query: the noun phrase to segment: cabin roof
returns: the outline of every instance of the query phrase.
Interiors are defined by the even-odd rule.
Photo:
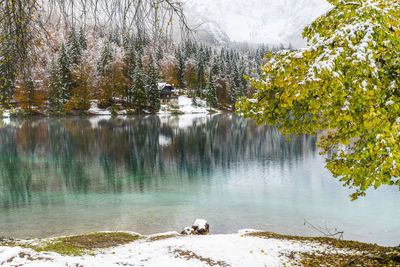
[[[162,90],[166,87],[171,87],[173,89],[172,85],[169,84],[164,82],[165,83],[158,83],[158,86],[159,90]]]

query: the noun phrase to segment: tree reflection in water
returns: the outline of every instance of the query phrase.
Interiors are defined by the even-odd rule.
[[[13,121],[11,125],[0,127],[0,178],[1,186],[0,203],[4,209],[15,208],[30,204],[32,200],[32,192],[55,192],[79,194],[92,192],[105,193],[118,193],[135,191],[142,192],[160,186],[164,183],[163,177],[172,177],[177,180],[186,179],[195,184],[197,179],[207,179],[216,168],[226,169],[239,162],[274,160],[299,157],[315,150],[315,141],[312,137],[303,136],[289,143],[272,127],[258,127],[251,121],[231,115],[219,115],[210,117],[161,117],[156,116],[130,117],[126,119],[76,118],[52,119],[36,119],[32,121]],[[52,201],[50,195],[41,194],[42,205],[49,205]]]

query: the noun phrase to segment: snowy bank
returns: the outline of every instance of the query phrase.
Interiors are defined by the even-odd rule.
[[[192,99],[185,95],[183,95],[178,97],[178,103],[176,106],[172,104],[170,105],[161,105],[161,109],[158,114],[162,115],[177,114],[175,115],[188,114],[200,114],[219,113],[219,110],[207,107],[206,101],[197,98],[196,105],[193,105]],[[112,112],[107,109],[102,109],[98,107],[98,100],[92,100],[90,109],[88,111],[88,115],[103,116],[111,116]],[[121,110],[116,113],[119,115],[127,115],[127,110]]]
[[[159,114],[207,114],[211,112],[212,113],[219,113],[219,111],[218,110],[207,107],[206,101],[202,100],[198,98],[196,100],[196,105],[193,105],[193,103],[192,99],[185,95],[183,95],[178,97],[178,106],[162,105]]]
[[[110,111],[106,109],[102,109],[98,107],[98,105],[99,101],[95,100],[92,100],[90,106],[91,104],[90,110],[89,108],[88,112],[90,115],[103,116],[111,116],[111,111]]]
[[[83,244],[89,248],[85,253],[61,255],[52,251],[59,248],[55,242],[62,239],[42,239],[11,241],[0,238],[0,266],[6,266],[101,266],[214,266],[250,266],[254,267],[263,266],[315,266],[320,264],[329,266],[342,265],[353,262],[358,262],[360,266],[378,266],[383,262],[390,266],[399,266],[400,248],[388,248],[375,245],[329,238],[312,238],[280,235],[267,232],[260,232],[248,229],[240,231],[236,234],[216,235],[180,235],[176,232],[144,236],[129,232],[106,232],[80,236],[64,237],[62,245],[79,247]],[[112,238],[118,235],[131,236],[130,240],[125,237],[118,244]],[[49,250],[44,251],[37,248],[44,242],[51,245]],[[89,238],[97,235],[97,241]],[[106,241],[112,246],[103,246]],[[81,238],[81,244],[77,238]],[[204,222],[199,222],[199,226]]]
[[[311,243],[294,242],[289,240],[267,239],[248,236],[241,233],[225,235],[191,236],[181,236],[173,232],[165,234],[149,236],[139,240],[122,246],[106,249],[100,249],[91,255],[77,256],[62,256],[53,252],[36,252],[32,249],[19,247],[0,247],[0,265],[5,266],[110,266],[209,266],[266,266],[281,266],[290,261],[286,254],[292,252],[315,252],[327,249],[326,247]]]

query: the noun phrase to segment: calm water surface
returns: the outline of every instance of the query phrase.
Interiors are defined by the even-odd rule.
[[[197,218],[204,218],[210,221],[212,233],[231,233],[244,228],[260,229],[289,234],[314,235],[318,233],[303,224],[305,218],[317,226],[343,230],[345,238],[378,243],[386,245],[398,245],[400,238],[400,192],[394,188],[386,187],[376,191],[370,191],[366,198],[351,203],[348,191],[323,168],[324,161],[316,150],[314,138],[303,136],[289,143],[272,127],[258,127],[251,121],[228,115],[219,115],[211,117],[204,116],[156,117],[131,117],[126,119],[96,118],[38,119],[31,121],[0,121],[0,235],[23,238],[64,235],[105,230],[128,230],[147,234],[181,229],[190,224]]]

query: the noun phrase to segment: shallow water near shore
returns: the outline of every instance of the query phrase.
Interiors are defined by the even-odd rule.
[[[204,218],[209,221],[212,233],[231,233],[244,228],[252,228],[287,234],[310,235],[321,234],[304,224],[304,219],[319,227],[344,231],[344,238],[387,245],[398,245],[400,241],[400,214],[397,207],[400,202],[400,193],[395,187],[384,187],[376,191],[369,191],[366,197],[351,203],[349,196],[350,192],[324,168],[324,160],[318,153],[315,144],[316,138],[301,136],[289,143],[271,126],[257,126],[252,121],[231,115],[186,115],[181,116],[138,116],[116,119],[106,117],[53,119],[15,120],[0,121],[0,235],[22,238],[57,236],[106,230],[117,231],[132,231],[147,234],[181,229],[190,224],[197,218]]]

